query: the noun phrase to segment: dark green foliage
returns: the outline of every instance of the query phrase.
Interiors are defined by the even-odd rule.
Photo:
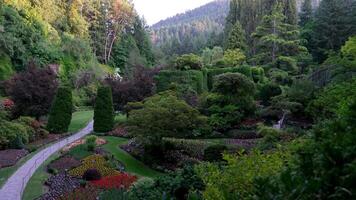
[[[217,76],[215,81],[213,91],[224,95],[235,95],[241,97],[249,96],[253,96],[255,91],[255,86],[253,82],[246,76],[242,74],[238,73],[226,73],[221,75]]]
[[[87,181],[92,181],[99,180],[101,179],[101,175],[99,171],[96,169],[89,169],[85,171],[82,178]]]
[[[174,83],[182,85],[187,85],[189,86],[197,92],[200,93],[205,92],[207,87],[205,81],[203,72],[201,71],[193,70],[183,71],[179,71],[163,70],[155,77],[157,90],[159,92],[169,89],[171,84]]]
[[[301,11],[299,15],[300,20],[299,23],[300,26],[303,27],[307,24],[310,23],[313,18],[313,13],[312,0],[304,0],[303,5],[302,3]]]
[[[262,101],[264,105],[269,105],[272,97],[278,96],[278,95],[282,94],[282,91],[279,85],[272,83],[268,83],[264,85],[263,85],[259,92],[259,97]]]
[[[176,69],[181,70],[201,70],[202,68],[202,61],[200,57],[194,54],[186,54],[181,56],[176,59],[175,64]]]
[[[255,83],[262,83],[264,82],[266,78],[265,76],[265,72],[263,68],[261,67],[251,67],[251,69],[252,77]]]
[[[195,133],[207,126],[207,120],[205,116],[200,115],[199,111],[191,107],[185,102],[183,100],[179,100],[172,91],[168,91],[148,98],[144,101],[142,109],[134,110],[129,113],[128,122],[129,128],[134,135],[138,136],[142,136],[154,143],[160,142],[162,137],[193,137]]]
[[[3,53],[0,50],[0,81],[7,80],[14,72],[13,67],[11,62],[11,58],[7,55]]]
[[[94,115],[94,131],[97,132],[107,132],[112,130],[113,129],[114,121],[114,113],[113,104],[112,93],[110,87],[100,87],[98,90],[95,104]]]
[[[227,147],[224,145],[213,145],[215,146],[210,146],[204,150],[204,159],[205,161],[214,162],[223,161],[223,154],[226,150],[227,152]]]
[[[61,87],[57,89],[57,94],[55,98],[49,114],[49,117],[47,126],[47,130],[51,132],[52,133],[64,133],[68,131],[68,128],[71,121],[72,115],[73,104],[72,101],[72,92],[70,88],[66,87]]]
[[[4,120],[0,120],[0,149],[13,148],[22,148],[23,144],[27,144],[29,140],[29,137],[26,131],[26,127],[24,125]]]
[[[231,31],[227,40],[226,49],[240,49],[244,51],[246,50],[246,39],[244,30],[242,28],[240,23],[239,22],[235,22],[237,23],[233,26]]]

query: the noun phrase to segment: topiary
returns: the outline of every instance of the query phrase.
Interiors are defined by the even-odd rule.
[[[82,178],[87,181],[89,181],[100,180],[101,178],[102,177],[100,172],[96,169],[89,169],[85,171]]]
[[[73,106],[72,101],[72,93],[69,87],[60,87],[57,92],[57,94],[51,109],[47,126],[47,128],[50,132],[55,133],[64,133],[68,131],[68,128],[71,121],[72,115],[72,110]]]
[[[224,145],[214,145],[209,147],[204,150],[204,159],[205,161],[214,162],[223,161],[223,152],[227,150],[227,147]]]
[[[94,112],[94,131],[97,132],[107,132],[112,130],[114,125],[114,115],[113,102],[111,88],[109,87],[100,87],[98,90],[97,95]]]

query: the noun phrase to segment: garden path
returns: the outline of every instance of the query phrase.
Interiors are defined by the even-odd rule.
[[[35,155],[29,160],[24,163],[7,181],[0,190],[0,200],[21,200],[23,191],[27,183],[40,165],[47,159],[56,152],[68,144],[73,142],[89,134],[93,131],[93,121],[91,121],[85,128],[75,134],[60,141],[42,150]]]

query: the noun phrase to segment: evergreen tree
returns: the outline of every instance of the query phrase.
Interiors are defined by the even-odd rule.
[[[313,15],[312,0],[304,0],[303,4],[302,5],[301,11],[299,15],[299,24],[302,28],[303,27],[312,20]]]
[[[107,132],[112,130],[114,123],[114,115],[113,102],[111,88],[109,87],[100,87],[98,90],[96,100],[94,112],[94,131],[97,132]]]
[[[356,16],[356,1],[352,0],[323,0],[320,5],[316,13],[312,36],[311,47],[311,51],[315,60],[319,62],[323,62],[327,57],[330,51],[338,51],[345,42],[349,37],[356,34],[356,22],[355,24]]]
[[[301,45],[301,41],[299,38],[299,32],[296,26],[285,22],[285,17],[281,6],[277,4],[270,15],[266,15],[263,19],[260,26],[257,29],[253,36],[257,41],[258,49],[257,53],[253,59],[253,61],[257,63],[262,65],[275,64],[280,57],[284,61],[293,61],[290,59],[285,59],[285,57],[294,57],[301,53],[307,52],[306,48]]]
[[[72,116],[72,110],[73,106],[72,99],[72,93],[70,88],[68,87],[59,87],[55,99],[50,112],[47,126],[47,130],[51,132],[52,133],[64,133],[68,131],[68,128],[70,124]]]
[[[134,30],[133,36],[139,49],[141,56],[142,56],[146,59],[147,63],[147,65],[152,66],[154,63],[154,56],[152,50],[152,46],[151,41],[147,33],[146,29],[146,25],[144,19],[140,19],[139,15],[135,17],[134,28],[133,32]]]
[[[246,50],[246,40],[244,31],[242,28],[240,23],[238,22],[236,22],[236,23],[233,27],[231,31],[227,40],[226,49],[240,49],[244,51]]]

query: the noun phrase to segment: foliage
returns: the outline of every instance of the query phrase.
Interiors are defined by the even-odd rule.
[[[99,180],[101,179],[101,175],[99,171],[96,169],[87,169],[84,173],[82,178],[87,181],[94,181]]]
[[[216,77],[216,80],[214,84],[214,88],[213,91],[218,93],[221,94],[227,95],[246,96],[252,96],[254,95],[255,87],[254,83],[244,75],[239,73],[226,73]]]
[[[264,85],[263,85],[261,89],[259,91],[259,97],[264,105],[270,105],[270,100],[271,102],[272,97],[278,96],[278,95],[282,94],[282,90],[281,87],[276,84],[272,83],[268,83]]]
[[[195,131],[199,131],[199,129],[206,127],[206,118],[200,115],[199,111],[189,106],[183,101],[178,99],[175,95],[168,91],[168,92],[158,94],[146,99],[143,103],[143,109],[134,110],[129,113],[128,123],[129,129],[134,135],[143,136],[150,138],[152,142],[159,142],[162,137],[192,137]]]
[[[223,145],[215,145],[213,146],[207,147],[204,151],[204,160],[210,162],[224,161],[223,160],[223,154],[227,149],[227,147]]]
[[[97,96],[95,105],[94,116],[94,131],[97,132],[107,132],[112,130],[113,129],[114,117],[113,102],[111,88],[109,87],[101,87],[98,89]]]
[[[40,69],[36,68],[33,63],[29,65],[28,70],[15,75],[9,80],[5,84],[5,88],[6,92],[15,103],[14,114],[17,116],[22,115],[33,116],[38,118],[43,115],[47,114],[50,107],[58,86],[56,73],[52,69],[48,68]]]
[[[204,65],[204,67],[211,67],[219,60],[223,58],[223,49],[221,47],[217,46],[216,45],[213,49],[207,48],[204,49],[201,58],[202,56],[202,61]]]
[[[126,79],[122,80],[114,77],[107,77],[104,82],[111,87],[113,95],[113,99],[115,110],[123,110],[127,103],[132,102],[141,101],[145,98],[153,95],[154,91],[154,76],[159,73],[159,69],[148,69],[142,66],[136,66],[133,75],[132,79]]]
[[[249,154],[245,155],[241,152],[236,155],[224,155],[224,159],[227,161],[227,165],[220,168],[217,164],[205,163],[196,167],[196,171],[198,175],[203,181],[206,187],[203,193],[204,199],[211,200],[220,200],[247,199],[253,197],[254,187],[253,183],[256,178],[269,177],[278,174],[284,165],[285,160],[289,157],[286,153],[279,151],[267,154],[263,154],[257,151],[254,151]]]
[[[29,142],[31,142],[35,141],[39,139],[46,138],[48,134],[48,131],[44,129],[42,124],[38,121],[30,117],[24,117],[22,116],[12,122],[17,123],[23,125],[29,137]]]
[[[242,51],[246,50],[246,39],[244,30],[242,28],[241,24],[238,22],[236,22],[228,36],[227,40],[226,49],[234,50],[237,49],[241,49]]]
[[[6,80],[11,77],[14,73],[13,67],[11,62],[11,58],[7,55],[3,53],[0,52],[0,81]]]
[[[29,139],[29,137],[26,131],[26,127],[25,126],[18,123],[16,123],[4,120],[0,120],[0,149],[15,148],[19,148],[19,149],[23,148],[24,144],[28,143]]]
[[[96,143],[97,137],[93,135],[92,136],[88,136],[86,139],[86,144],[89,152],[90,151],[94,151],[95,147],[96,147]]]
[[[200,57],[194,54],[186,54],[177,58],[175,62],[175,68],[179,70],[201,70],[202,68],[202,62]]]
[[[128,174],[124,173],[121,173],[120,175],[104,177],[104,179],[91,181],[91,183],[95,186],[99,188],[106,189],[119,189],[123,188],[128,189],[137,179],[137,177],[136,176],[132,176]]]
[[[47,126],[47,130],[48,130],[53,133],[63,133],[67,132],[72,118],[72,111],[73,107],[72,102],[72,93],[70,88],[66,87],[62,87],[58,88],[57,93],[51,108],[50,112]]]
[[[224,55],[223,60],[226,64],[227,65],[235,67],[240,65],[246,60],[246,56],[244,54],[241,50],[242,49],[232,49],[234,50],[229,49],[225,51]]]
[[[205,91],[207,87],[204,78],[204,74],[202,71],[192,70],[185,71],[167,70],[162,70],[155,78],[156,85],[158,93],[159,92],[160,92],[170,89],[171,83],[175,83],[181,85],[186,85],[193,89],[198,93],[200,94]]]
[[[83,177],[84,173],[89,169],[94,169],[98,170],[100,174],[104,177],[107,176],[117,175],[120,173],[119,172],[109,167],[107,162],[106,162],[105,158],[99,155],[92,155],[87,157],[82,160],[82,165],[69,171],[69,173],[71,176],[78,177]]]

